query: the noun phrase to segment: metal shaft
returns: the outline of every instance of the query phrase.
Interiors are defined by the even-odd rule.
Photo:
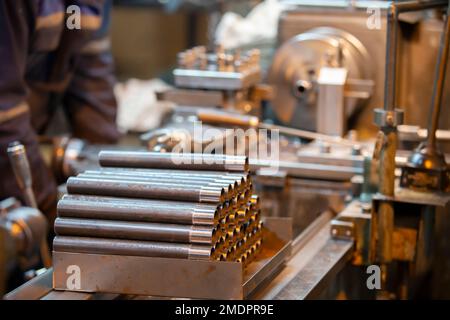
[[[154,241],[169,242],[205,244],[212,245],[214,241],[213,229],[209,227],[156,223],[136,222],[107,220],[64,218],[56,218],[54,228],[57,235],[79,236],[109,238],[118,239]]]
[[[135,256],[158,257],[171,258],[192,259],[209,260],[211,256],[212,252],[211,246],[203,245],[194,245],[188,244],[141,241],[97,238],[64,236],[55,236],[53,244],[53,250],[61,252],[68,252],[94,254],[107,254],[116,255]]]
[[[233,180],[238,182],[241,187],[247,187],[251,182],[251,176],[249,172],[229,172],[198,170],[176,170],[154,169],[125,168],[119,168],[110,167],[106,168],[101,168],[98,170],[87,170],[83,173],[90,174],[99,174],[120,176],[137,175],[165,177],[172,177],[170,178],[180,177],[184,179],[201,180],[217,179],[222,180]]]
[[[448,63],[449,47],[450,37],[450,21],[449,17],[450,13],[450,2],[449,4],[445,20],[444,26],[444,30],[442,34],[438,56],[436,68],[436,72],[433,92],[431,104],[431,112],[429,121],[428,132],[428,146],[431,147],[436,146],[436,133],[439,122],[439,117],[442,103],[443,91],[445,83],[447,67]]]
[[[131,173],[136,172],[140,174],[153,175],[159,175],[182,176],[195,176],[219,178],[224,176],[235,179],[243,179],[246,181],[251,180],[251,175],[247,172],[228,172],[220,171],[198,170],[185,170],[163,169],[141,168],[124,168],[109,167],[105,168],[100,168],[97,170],[88,170],[84,173],[100,172],[110,174],[127,174]]]
[[[227,200],[229,196],[223,188],[200,186],[193,186],[176,184],[144,182],[144,181],[121,180],[95,179],[72,177],[67,180],[67,189],[69,193],[74,194],[98,195],[140,198],[159,199],[212,203],[217,204]]]
[[[186,202],[155,200],[149,200],[122,198],[103,197],[91,196],[65,195],[58,203],[58,217],[65,217],[83,218],[94,219],[118,220],[182,224],[205,225],[212,226],[218,223],[220,212],[218,206]]]
[[[277,130],[281,133],[286,135],[298,137],[306,139],[316,140],[320,140],[331,143],[351,146],[355,146],[355,142],[342,138],[299,129],[292,128],[260,122],[258,117],[239,114],[235,114],[227,112],[215,110],[202,110],[196,114],[199,120],[208,123],[222,124],[236,126],[245,126],[270,130]]]
[[[265,123],[260,123],[259,128],[271,130],[278,130],[282,134],[299,137],[301,138],[315,140],[320,140],[326,142],[332,143],[333,144],[337,144],[349,146],[354,146],[356,142],[347,139],[336,136],[332,136],[304,130],[292,128],[276,125]]]
[[[158,183],[171,184],[183,186],[196,186],[201,187],[203,186],[213,188],[222,188],[229,194],[233,196],[237,194],[238,185],[235,180],[232,183],[228,181],[212,180],[198,180],[192,179],[192,180],[174,177],[168,177],[150,176],[138,175],[118,176],[98,174],[86,173],[82,173],[76,176],[80,178],[95,179],[103,179],[116,181],[125,180],[139,181],[153,183]]]
[[[248,179],[244,178],[244,176],[213,175],[206,175],[204,176],[200,174],[189,175],[189,171],[183,173],[186,174],[173,174],[171,170],[159,170],[159,172],[147,172],[142,170],[136,171],[122,171],[94,170],[88,170],[81,175],[86,176],[96,176],[111,177],[109,176],[118,177],[139,177],[141,178],[146,177],[153,180],[172,181],[182,181],[198,183],[212,182],[213,183],[223,184],[223,188],[228,184],[232,184],[234,188],[242,191],[246,188]]]
[[[243,171],[248,171],[248,158],[244,156],[235,156],[215,154],[197,154],[189,153],[189,154],[145,152],[131,152],[109,151],[101,151],[99,154],[99,161],[101,166],[108,167],[121,167],[144,168],[184,169],[192,170]]]
[[[396,70],[397,66],[396,62],[397,60],[398,25],[397,18],[397,13],[395,4],[393,3],[389,9],[387,15],[387,38],[385,74],[385,84],[384,109],[387,110],[394,110],[395,106],[396,94],[396,82],[397,74]]]

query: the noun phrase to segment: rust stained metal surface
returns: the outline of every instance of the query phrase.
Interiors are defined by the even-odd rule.
[[[406,261],[414,261],[416,255],[417,237],[418,232],[414,229],[406,228],[395,228],[393,234],[393,257],[395,260]]]

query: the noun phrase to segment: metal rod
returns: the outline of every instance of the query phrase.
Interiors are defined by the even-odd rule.
[[[196,176],[218,178],[226,176],[226,177],[236,179],[244,179],[246,183],[247,181],[251,180],[251,175],[247,172],[229,172],[219,171],[197,170],[185,170],[163,169],[137,168],[124,168],[109,167],[105,168],[100,168],[97,170],[88,170],[84,172],[86,173],[101,172],[107,174],[126,174],[134,172],[141,174],[152,175],[160,175],[183,176]]]
[[[56,236],[53,242],[53,250],[60,252],[87,253],[88,254],[107,254],[116,255],[135,256],[158,257],[171,258],[192,259],[209,260],[213,251],[211,246],[203,245],[180,244],[157,242],[97,238],[84,237]]]
[[[54,227],[56,235],[81,236],[119,239],[136,240],[156,241],[167,242],[192,243],[213,245],[215,235],[212,228],[199,226],[156,223],[104,220],[67,218],[56,218]]]
[[[121,180],[93,179],[72,177],[67,180],[67,189],[69,193],[74,194],[100,195],[111,196],[158,199],[186,201],[201,202],[218,204],[224,202],[229,197],[223,188],[217,188],[201,186],[194,186],[160,183],[152,183],[140,181]]]
[[[436,133],[439,122],[439,117],[442,104],[443,91],[445,83],[448,62],[450,35],[450,22],[449,18],[450,12],[450,3],[449,3],[444,24],[444,29],[441,38],[439,51],[437,61],[436,70],[433,93],[431,102],[431,106],[427,141],[428,139],[428,146],[431,147],[436,146]]]
[[[167,181],[167,180],[186,181],[193,181],[197,182],[201,181],[206,182],[204,181],[227,184],[232,184],[235,189],[237,189],[241,192],[246,188],[248,179],[244,178],[244,176],[213,175],[206,175],[204,176],[200,174],[195,175],[190,175],[189,172],[184,172],[184,174],[173,174],[171,170],[157,170],[160,172],[148,172],[140,170],[138,171],[118,170],[114,171],[100,170],[95,171],[93,170],[88,170],[83,173],[83,176],[91,175],[96,176],[102,176],[106,177],[111,176],[118,177],[122,176],[131,177],[153,177],[153,179]]]
[[[160,200],[150,200],[88,196],[66,195],[58,202],[58,217],[64,217],[83,218],[113,220],[119,220],[181,224],[205,225],[212,226],[218,224],[220,212],[217,205],[208,205],[189,202],[168,201]]]
[[[332,136],[318,133],[304,130],[281,126],[262,122],[259,124],[259,128],[271,130],[278,130],[282,134],[303,138],[305,139],[318,140],[331,143],[333,144],[337,144],[349,146],[354,146],[357,142],[336,136]]]
[[[356,142],[342,138],[299,129],[292,128],[261,122],[260,122],[258,117],[239,114],[235,114],[223,111],[215,110],[203,110],[196,114],[199,120],[203,122],[236,126],[247,126],[253,128],[257,128],[271,130],[277,130],[281,133],[286,135],[298,137],[306,139],[316,140],[320,140],[336,144],[354,146]]]
[[[226,192],[232,196],[235,196],[238,192],[239,186],[236,181],[225,181],[216,179],[212,180],[209,179],[205,180],[190,180],[185,178],[177,177],[162,177],[156,176],[134,175],[120,176],[97,174],[90,174],[82,173],[77,176],[81,178],[96,179],[104,179],[116,181],[120,181],[125,179],[131,181],[139,181],[153,183],[164,183],[180,185],[197,186],[202,187],[200,186],[223,188]]]
[[[397,66],[396,62],[397,58],[397,46],[398,30],[397,15],[396,6],[393,2],[387,12],[387,33],[385,75],[385,84],[384,109],[390,111],[394,110],[395,106],[396,94],[396,80],[397,74],[396,70]]]
[[[99,156],[99,161],[101,166],[108,167],[123,167],[146,168],[182,169],[229,171],[248,171],[248,158],[244,156],[234,156],[217,154],[171,153],[143,152],[100,151]]]

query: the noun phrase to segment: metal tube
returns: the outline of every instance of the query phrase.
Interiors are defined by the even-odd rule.
[[[99,162],[102,167],[123,167],[146,168],[182,169],[229,171],[248,171],[248,158],[244,156],[237,156],[210,154],[196,154],[192,153],[186,154],[149,152],[109,151],[101,151],[99,154]]]
[[[146,177],[150,179],[166,181],[171,180],[182,181],[209,182],[227,184],[232,184],[234,189],[242,192],[247,186],[247,180],[242,176],[212,175],[203,175],[199,174],[190,175],[188,171],[183,174],[172,174],[173,170],[160,170],[156,173],[149,173],[141,170],[139,171],[126,171],[122,170],[112,171],[100,170],[96,171],[92,170],[88,170],[81,175],[86,176],[101,176],[106,178],[111,176],[116,177],[122,177],[126,179],[126,177],[139,177],[141,178]]]
[[[220,212],[217,205],[208,205],[190,202],[167,201],[161,200],[151,200],[120,198],[89,196],[65,195],[58,203],[57,211],[59,217],[87,218],[94,219],[117,220],[182,224],[205,225],[212,226],[218,224]]]
[[[225,177],[238,180],[239,179],[243,179],[245,183],[251,180],[251,175],[247,172],[227,172],[219,171],[197,170],[186,170],[164,169],[137,168],[124,168],[109,167],[105,168],[100,168],[97,170],[88,170],[84,172],[86,173],[101,172],[105,174],[126,174],[136,172],[140,174],[151,175],[158,175],[181,176],[185,176],[194,177],[198,176],[205,177],[218,178]]]
[[[190,243],[213,245],[213,239],[215,235],[212,228],[197,226],[154,223],[105,220],[66,218],[56,218],[54,226],[56,235],[81,236],[119,239],[136,240],[156,241],[167,242]]]
[[[116,255],[135,256],[158,257],[171,258],[192,259],[209,260],[213,251],[210,246],[202,245],[180,244],[156,242],[97,238],[61,236],[55,236],[53,243],[53,250],[60,252],[67,252],[93,254],[107,254]]]
[[[186,201],[212,203],[216,204],[221,203],[229,197],[223,188],[200,186],[193,186],[162,183],[152,183],[140,181],[121,180],[119,181],[104,179],[92,179],[72,177],[67,180],[67,189],[69,193],[74,194],[100,195],[111,196],[118,196],[138,198],[160,199]]]
[[[185,178],[177,177],[142,176],[136,175],[120,176],[97,174],[90,174],[82,173],[77,176],[81,178],[96,179],[104,179],[116,181],[120,181],[125,179],[131,181],[140,181],[154,183],[166,183],[180,185],[198,186],[202,186],[224,188],[229,195],[234,196],[238,193],[239,186],[236,181],[225,181],[216,179],[214,180],[190,180]]]
[[[150,169],[141,169],[119,168],[106,168],[108,169],[92,170],[88,170],[83,173],[90,174],[117,175],[138,175],[177,178],[196,180],[229,180],[238,181],[244,183],[248,180],[248,174],[244,173],[240,175],[236,173],[237,174],[230,174],[225,172],[218,174],[203,173],[198,171],[194,171],[188,170],[184,171],[178,170]]]
[[[398,31],[397,14],[396,7],[395,3],[392,3],[387,13],[387,38],[386,47],[385,84],[384,109],[390,111],[394,110],[395,106],[396,94],[396,88],[397,46]]]
[[[444,26],[444,30],[442,34],[438,56],[436,68],[436,72],[434,86],[431,104],[430,116],[428,130],[428,146],[432,148],[436,146],[436,131],[438,126],[440,113],[442,102],[443,91],[445,83],[447,67],[448,63],[450,30],[450,22],[449,18],[450,12],[450,2],[449,4],[445,20]]]
[[[169,177],[174,179],[180,177],[189,180],[208,180],[217,179],[221,181],[228,181],[233,183],[237,182],[239,192],[241,192],[251,184],[251,177],[249,173],[241,172],[227,173],[229,172],[206,171],[186,170],[188,171],[176,170],[152,169],[120,168],[115,168],[111,167],[111,168],[96,170],[88,170],[83,173],[90,174],[101,174],[109,176],[131,176],[133,175],[146,176]]]

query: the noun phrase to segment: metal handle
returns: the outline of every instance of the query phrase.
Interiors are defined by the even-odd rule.
[[[23,193],[26,206],[38,209],[36,199],[32,187],[32,176],[25,148],[18,140],[8,145],[7,151],[14,174],[19,187]],[[47,268],[51,267],[52,263],[51,257],[47,242],[44,236],[44,238],[40,240],[40,252],[42,261],[45,267]]]
[[[24,194],[25,200],[26,205],[37,209],[37,204],[32,188],[32,177],[31,172],[24,145],[17,141],[15,141],[9,145],[7,151],[14,174],[19,187]]]

